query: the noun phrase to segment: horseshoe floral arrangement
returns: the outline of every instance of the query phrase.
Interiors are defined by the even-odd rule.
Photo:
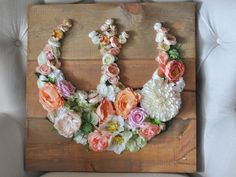
[[[176,42],[176,38],[168,32],[168,29],[163,27],[161,23],[157,23],[153,26],[156,33],[155,40],[157,44],[158,56],[156,57],[157,67],[149,81],[148,80],[140,90],[134,90],[121,84],[119,76],[120,70],[117,64],[119,54],[122,47],[127,41],[130,36],[125,32],[121,32],[119,36],[113,19],[107,19],[101,27],[99,31],[93,31],[88,34],[93,44],[97,45],[102,55],[102,62],[100,82],[95,90],[88,92],[75,88],[71,82],[65,79],[63,72],[60,70],[61,64],[59,59],[61,54],[60,52],[61,42],[65,34],[72,26],[72,20],[67,19],[54,30],[43,50],[38,57],[38,65],[35,73],[38,79],[37,83],[39,90],[39,101],[48,113],[47,117],[59,134],[67,138],[71,138],[78,143],[87,146],[90,150],[97,151],[113,151],[118,154],[126,150],[132,152],[137,152],[147,144],[147,142],[166,129],[166,123],[175,117],[178,113],[181,106],[181,96],[185,83],[182,77],[184,73],[184,67],[180,53],[180,45]]]

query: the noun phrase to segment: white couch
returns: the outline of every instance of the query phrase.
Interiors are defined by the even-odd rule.
[[[198,2],[199,10],[197,11],[198,17],[198,29],[197,74],[198,126],[198,143],[199,147],[198,160],[198,173],[192,174],[125,174],[61,173],[49,173],[43,174],[43,177],[88,177],[92,176],[97,177],[142,177],[182,177],[186,176],[203,177],[236,177],[236,89],[236,34],[235,30],[236,24],[236,0],[205,0],[202,2]],[[0,177],[19,177],[40,176],[40,173],[24,172],[24,131],[25,109],[25,83],[26,61],[27,21],[26,15],[27,5],[33,3],[44,3],[43,0],[0,0]],[[45,2],[57,2],[61,0],[45,0]],[[64,2],[74,2],[77,0],[64,0]],[[109,0],[97,0],[104,2]],[[85,2],[90,2],[93,0],[88,0]]]

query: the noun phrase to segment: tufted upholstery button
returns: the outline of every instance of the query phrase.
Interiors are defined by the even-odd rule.
[[[216,41],[217,43],[218,44],[222,44],[222,40],[219,38],[218,37]]]
[[[22,46],[21,45],[21,41],[20,40],[16,40],[15,42],[15,46],[18,47]]]

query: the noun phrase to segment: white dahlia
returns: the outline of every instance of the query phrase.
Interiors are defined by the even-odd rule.
[[[181,98],[180,93],[176,88],[174,83],[169,83],[163,79],[161,78],[155,78],[157,79],[152,79],[150,80],[146,83],[141,91],[142,98],[141,101],[141,105],[145,110],[151,117],[156,118],[164,122],[165,122],[173,118],[178,114],[181,104]]]

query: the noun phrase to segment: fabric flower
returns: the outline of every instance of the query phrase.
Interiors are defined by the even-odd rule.
[[[180,94],[175,88],[174,85],[176,84],[172,83],[169,83],[165,80],[161,78],[156,78],[158,79],[152,79],[150,80],[146,83],[141,91],[142,98],[140,102],[141,104],[141,108],[142,106],[145,110],[151,117],[156,118],[164,122],[169,120],[176,116],[180,108],[181,103],[181,99]]]
[[[136,152],[140,150],[142,148],[147,144],[146,140],[144,139],[145,138],[137,134],[136,133],[133,137],[132,136],[128,142],[127,142],[126,146],[127,150],[129,150],[131,152]]]
[[[167,45],[175,45],[176,43],[176,37],[170,34],[167,34],[164,38],[164,43]]]
[[[124,119],[120,116],[113,115],[109,115],[107,119],[105,120],[103,124],[99,126],[99,130],[101,130],[101,131],[111,135],[112,136],[114,136],[118,134],[123,131],[124,131]]]
[[[143,108],[136,107],[135,109],[134,107],[133,111],[132,109],[128,116],[128,122],[129,126],[131,129],[134,128],[138,128],[142,126],[145,119],[148,115],[147,114]]]
[[[42,53],[41,51],[37,58],[38,64],[39,65],[47,64],[48,59],[47,58],[46,54],[42,51]]]
[[[46,83],[43,87],[39,89],[39,102],[42,104],[43,108],[49,112],[53,112],[58,109],[62,107],[63,103],[63,100],[61,96],[57,90],[57,89],[54,85],[50,83]]]
[[[131,110],[136,107],[141,98],[140,94],[139,94],[135,92],[129,88],[126,88],[118,93],[115,100],[115,106],[117,113],[126,119]]]
[[[47,80],[47,77],[43,75],[40,75],[37,81],[37,84],[38,88],[42,88],[46,83],[45,81]]]
[[[109,83],[113,85],[117,85],[119,81],[120,77],[118,76],[114,77],[111,77],[108,79]]]
[[[43,75],[49,75],[51,73],[51,69],[50,66],[49,66],[46,64],[41,64],[43,65],[39,65],[36,69],[36,72],[38,72]]]
[[[111,136],[106,134],[103,134],[97,130],[95,130],[95,131],[88,134],[88,142],[90,149],[96,152],[103,151],[107,150],[109,146],[110,142]]]
[[[153,137],[161,132],[161,129],[159,125],[152,124],[148,122],[145,122],[142,126],[139,131],[139,134],[147,140],[148,140],[148,141],[152,139]]]
[[[116,111],[115,110],[112,102],[106,99],[104,99],[99,105],[97,108],[96,112],[99,118],[99,124],[103,124],[105,122],[109,115],[115,115],[116,113]]]
[[[54,29],[52,36],[54,40],[58,41],[62,39],[63,37],[63,33],[60,29],[56,29],[55,31]]]
[[[101,102],[103,98],[97,91],[91,91],[88,96],[88,101],[89,103],[94,104]]]
[[[121,152],[123,152],[125,150],[126,146],[127,143],[132,136],[132,133],[130,131],[126,131],[121,133],[120,133],[115,136],[112,137],[109,149],[110,151],[114,151],[117,154],[121,154]]]
[[[102,68],[102,73],[108,77],[108,78],[113,77],[115,77],[119,75],[120,71],[120,70],[117,64],[115,63],[113,63],[109,65],[104,65]]]
[[[57,116],[55,119],[54,126],[57,130],[59,134],[67,138],[71,138],[79,129],[81,125],[81,116],[76,113],[72,111],[69,111],[65,109],[60,109],[62,110],[58,111]]]
[[[88,135],[84,134],[82,131],[78,130],[75,135],[73,139],[75,142],[76,140],[76,143],[84,145],[88,144],[87,143],[87,141]]]
[[[56,80],[57,82],[61,80],[64,80],[64,76],[62,72],[60,72],[62,71],[56,68],[54,68],[52,72],[48,75],[49,77]]]
[[[114,48],[110,48],[109,53],[114,56],[116,56],[120,53],[120,49],[116,47]]]
[[[122,47],[119,41],[119,40],[120,39],[115,36],[114,36],[110,38],[111,46],[115,48],[121,48]]]
[[[57,83],[57,87],[59,91],[63,97],[67,98],[74,94],[76,88],[71,84],[71,82],[64,80],[59,80]]]
[[[108,86],[104,83],[102,83],[98,85],[97,88],[97,92],[102,96],[106,98],[111,101],[114,101],[115,100],[115,96],[116,94],[115,89],[112,85],[108,85]]]
[[[114,63],[115,59],[115,57],[113,55],[109,54],[105,54],[102,59],[103,65],[108,65],[112,63]]]
[[[46,44],[43,50],[46,55],[48,60],[52,60],[56,58],[55,57],[53,53],[53,47],[51,45],[47,44]]]
[[[172,82],[176,82],[177,81],[183,76],[185,68],[182,62],[174,60],[173,60],[169,62],[168,62],[165,68],[165,75],[168,80]]]

